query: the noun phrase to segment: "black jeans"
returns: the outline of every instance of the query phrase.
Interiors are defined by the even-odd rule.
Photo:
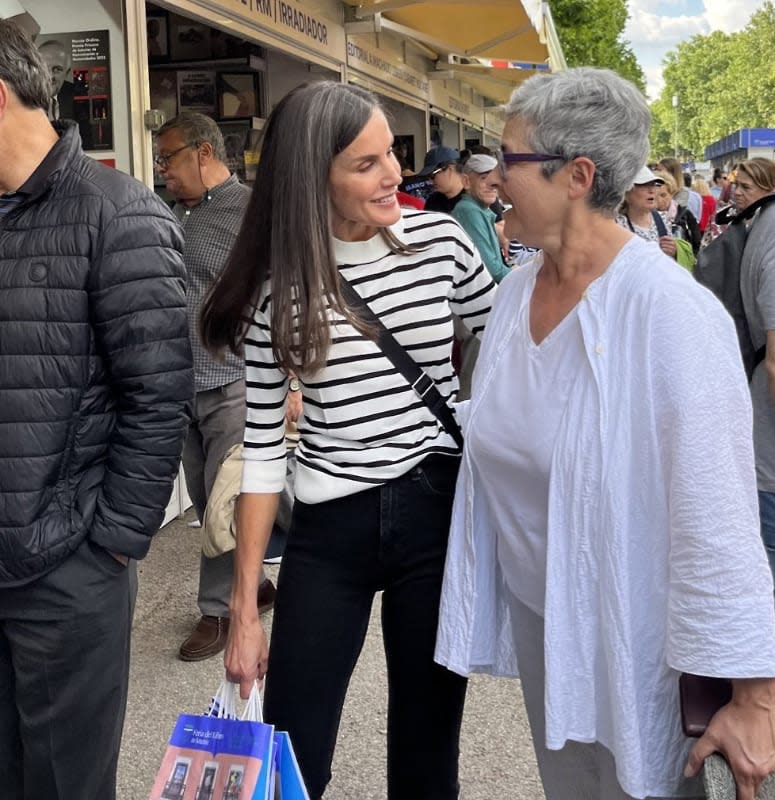
[[[347,687],[366,635],[374,594],[382,589],[382,626],[388,673],[388,799],[393,800],[453,800],[458,797],[459,736],[467,681],[433,662],[440,593],[454,488],[460,459],[432,455],[402,477],[344,498],[311,505],[296,500],[291,528],[280,571],[272,631],[264,716],[279,729],[289,731],[311,799],[320,799],[330,779],[332,758]]]

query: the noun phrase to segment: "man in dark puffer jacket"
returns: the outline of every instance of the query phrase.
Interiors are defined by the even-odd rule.
[[[162,518],[178,466],[193,387],[190,349],[187,337],[182,239],[177,221],[146,186],[83,155],[75,125],[47,121],[49,73],[29,38],[12,23],[0,20],[0,788],[3,798],[55,798],[59,800],[108,800],[115,797],[115,775],[126,697],[133,598],[127,561],[144,557]]]

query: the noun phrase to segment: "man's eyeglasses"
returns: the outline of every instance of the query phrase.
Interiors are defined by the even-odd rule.
[[[166,170],[169,166],[173,157],[184,150],[190,147],[197,147],[199,143],[190,143],[184,145],[177,149],[167,154],[159,154],[153,159],[153,163],[161,169]]]
[[[505,152],[496,149],[495,154],[501,174],[505,179],[508,167],[518,163],[532,163],[559,160],[566,161],[565,156],[554,154],[530,153],[519,153]]]

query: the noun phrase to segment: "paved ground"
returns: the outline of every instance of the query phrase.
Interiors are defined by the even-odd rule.
[[[146,800],[178,712],[203,712],[222,677],[221,657],[189,665],[176,659],[177,648],[197,619],[196,586],[198,567],[198,530],[186,526],[191,516],[167,525],[156,537],[148,558],[139,564],[139,590],[134,629],[129,699],[119,772],[118,800]],[[461,764],[462,800],[543,800],[517,682],[477,677],[470,682],[463,729]],[[333,770],[334,776],[325,800],[382,800],[386,797],[385,776],[386,695],[377,602],[365,648],[354,676],[344,712]],[[275,578],[278,567],[268,567],[268,574]]]

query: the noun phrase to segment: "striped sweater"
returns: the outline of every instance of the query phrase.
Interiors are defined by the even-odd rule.
[[[457,454],[456,444],[376,344],[332,312],[329,316],[332,342],[325,367],[317,373],[301,376],[305,412],[299,423],[300,440],[297,450],[296,496],[305,503],[315,503],[352,494],[404,474],[431,453]],[[496,287],[471,241],[456,222],[447,215],[404,209],[402,218],[391,229],[403,243],[424,249],[408,255],[392,253],[380,235],[363,242],[334,241],[338,268],[396,338],[435,382],[444,398],[455,397],[458,383],[450,361],[453,332],[451,313],[457,314],[476,335],[483,330]],[[248,493],[280,492],[285,480],[284,413],[287,379],[273,357],[270,336],[271,295],[268,284],[263,290],[245,344],[247,395],[247,410],[242,491]]]

